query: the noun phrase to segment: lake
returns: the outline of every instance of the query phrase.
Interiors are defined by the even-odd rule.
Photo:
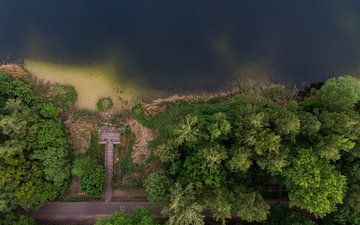
[[[0,15],[0,62],[26,62],[27,60],[58,65],[89,67],[100,64],[109,65],[116,68],[114,74],[124,80],[138,82],[154,90],[175,92],[202,91],[217,91],[234,85],[235,80],[262,77],[291,86],[303,87],[314,81],[320,81],[328,77],[345,74],[359,75],[360,68],[360,1],[356,0],[290,0],[250,0],[205,0],[86,0],[1,0]]]

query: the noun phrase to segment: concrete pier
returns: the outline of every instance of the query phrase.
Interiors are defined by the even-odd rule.
[[[121,140],[120,132],[117,130],[113,128],[101,128],[99,131],[99,144],[104,144],[106,145],[105,154],[105,166],[107,174],[106,177],[105,202],[110,202],[112,198],[112,189],[113,169],[114,144],[120,144],[120,138]]]

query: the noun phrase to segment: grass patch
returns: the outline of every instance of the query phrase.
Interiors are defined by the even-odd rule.
[[[55,105],[64,110],[68,109],[72,106],[73,106],[77,98],[77,93],[74,87],[70,85],[57,85],[53,88],[52,99],[54,101]]]
[[[85,154],[85,156],[88,156],[96,162],[96,163],[104,166],[104,161],[105,153],[104,148],[105,146],[98,143],[98,134],[97,132],[93,132],[91,136],[90,144],[89,148]]]
[[[99,99],[97,103],[97,109],[101,111],[105,111],[112,108],[113,107],[113,103],[111,98],[109,97],[103,97]]]
[[[80,118],[84,118],[88,119],[89,118],[98,120],[99,119],[99,115],[98,112],[86,109],[82,109],[75,108],[71,109],[68,111],[71,112],[74,117],[80,119]]]
[[[151,116],[146,114],[143,109],[141,103],[137,103],[131,110],[133,118],[137,120],[140,124],[148,128],[152,129],[156,128],[156,124],[154,118]]]
[[[114,201],[138,201],[140,202],[147,201],[147,199],[146,195],[135,195],[133,196],[113,196],[112,199]]]
[[[126,127],[123,135],[124,139],[124,144],[121,149],[117,149],[119,157],[123,158],[119,161],[115,160],[114,167],[115,168],[114,175],[114,186],[128,185],[134,187],[138,187],[142,186],[143,180],[141,177],[144,173],[145,169],[145,164],[135,164],[132,157],[133,155],[133,147],[136,142],[136,138],[134,134],[129,127]]]

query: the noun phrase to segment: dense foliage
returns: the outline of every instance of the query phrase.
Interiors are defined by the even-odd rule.
[[[36,94],[29,85],[21,81],[17,80],[6,74],[0,72],[0,213],[6,213],[12,210],[18,205],[26,209],[35,209],[41,206],[44,202],[54,199],[65,190],[70,173],[68,145],[65,132],[62,121],[58,117],[58,111],[53,104]]]
[[[317,217],[322,218],[332,212],[331,217],[339,219],[346,216],[340,214],[353,215],[360,207],[360,195],[359,180],[352,178],[359,168],[345,168],[358,162],[359,153],[360,121],[357,104],[360,96],[360,81],[348,76],[330,79],[320,89],[313,89],[300,97],[297,93],[287,91],[280,85],[260,86],[253,84],[243,85],[239,91],[230,96],[208,100],[201,100],[169,103],[165,111],[153,117],[149,116],[137,105],[133,110],[133,115],[145,126],[158,129],[159,136],[150,143],[152,153],[160,163],[160,169],[148,178],[146,188],[151,201],[162,202],[170,224],[203,224],[202,213],[204,209],[209,209],[216,220],[224,222],[234,213],[244,220],[251,222],[256,221],[266,221],[270,206],[265,202],[264,197],[289,199],[290,206],[296,206],[307,211]],[[168,192],[158,187],[170,187]]]
[[[102,166],[103,160],[102,155],[103,151],[99,152],[97,141],[97,136],[92,135],[91,140],[91,144],[89,148],[86,153],[77,157],[74,161],[73,166],[71,171],[72,175],[80,179],[80,187],[83,192],[88,196],[97,198],[100,197],[104,190],[105,185],[105,181],[106,175],[104,167]]]
[[[284,206],[278,205],[274,205],[271,209],[271,215],[269,219],[264,223],[262,224],[267,225],[316,225],[316,223],[310,219],[305,217],[305,216],[298,212],[293,211]]]
[[[122,211],[120,211],[111,216],[110,218],[106,219],[99,219],[96,223],[95,225],[158,225],[158,224],[153,217],[152,212],[150,209],[137,208],[130,214],[128,214]]]
[[[27,217],[16,212],[5,214],[3,218],[0,217],[0,225],[39,225],[34,219]]]

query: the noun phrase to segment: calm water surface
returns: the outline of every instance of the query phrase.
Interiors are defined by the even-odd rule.
[[[164,90],[214,90],[225,87],[235,79],[257,76],[266,76],[276,82],[299,86],[331,76],[349,73],[355,75],[359,74],[360,68],[360,0],[354,0],[261,0],[119,0],[0,0],[0,61],[9,62],[25,59],[35,59],[49,62],[73,65],[88,64],[99,61],[109,61],[117,66],[125,78],[145,80],[151,87]]]

